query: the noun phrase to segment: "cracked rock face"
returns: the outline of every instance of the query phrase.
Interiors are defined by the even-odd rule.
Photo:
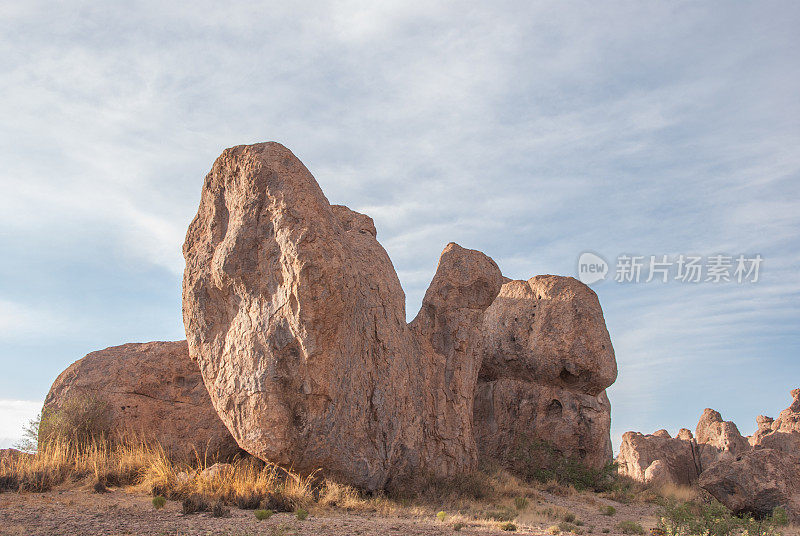
[[[43,414],[56,411],[73,397],[84,400],[93,399],[100,405],[106,418],[104,424],[112,439],[128,436],[159,442],[164,449],[177,459],[193,459],[195,450],[202,456],[207,452],[211,456],[229,457],[239,452],[238,446],[214,410],[197,366],[189,357],[186,341],[166,342],[132,343],[93,352],[74,363],[60,374],[53,384],[44,402]]]
[[[417,318],[409,325],[405,319],[405,296],[388,255],[377,241],[373,219],[342,206],[330,205],[312,175],[288,149],[274,142],[225,149],[205,179],[199,210],[188,231],[184,249],[183,312],[190,352],[198,363],[215,408],[240,445],[255,456],[307,472],[323,469],[325,474],[366,489],[399,486],[408,479],[428,473],[446,477],[475,467],[477,454],[472,427],[473,396],[480,366],[481,317],[498,293],[503,279],[495,263],[482,253],[450,244],[444,251]]]
[[[612,451],[610,436],[610,403],[605,391],[616,379],[617,371],[615,356],[597,296],[590,288],[571,277],[544,275],[525,280],[507,280],[496,299],[483,316],[483,360],[475,396],[474,419],[478,446],[484,455],[502,461],[508,460],[519,448],[536,441],[545,442],[563,455],[596,469],[611,461]]]

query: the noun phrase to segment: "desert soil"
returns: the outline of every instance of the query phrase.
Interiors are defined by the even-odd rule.
[[[498,524],[483,522],[468,523],[457,533],[450,524],[440,522],[433,517],[404,517],[401,509],[399,516],[386,517],[376,514],[335,510],[311,509],[311,514],[306,521],[298,521],[293,514],[283,513],[263,521],[256,520],[252,511],[231,508],[231,517],[214,519],[209,513],[183,515],[179,502],[170,501],[162,510],[155,510],[148,495],[123,489],[97,494],[84,489],[68,489],[43,493],[0,493],[0,535],[50,536],[61,535],[144,535],[199,536],[221,535],[242,536],[248,535],[285,536],[417,535],[422,536],[466,534],[496,535],[509,534],[500,530]],[[655,526],[654,506],[645,504],[625,505],[586,494],[569,497],[559,497],[543,494],[541,502],[533,501],[529,508],[519,514],[517,534],[541,535],[558,521],[547,519],[538,513],[539,509],[555,505],[570,509],[584,524],[583,529],[590,535],[620,534],[616,527],[620,520],[630,519],[641,523],[646,529]],[[599,505],[612,504],[619,510],[613,517],[599,515]]]

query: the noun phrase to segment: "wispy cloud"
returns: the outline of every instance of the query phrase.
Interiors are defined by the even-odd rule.
[[[0,139],[0,245],[7,254],[0,270],[0,316],[5,332],[20,335],[0,352],[0,363],[8,372],[0,389],[22,399],[42,395],[62,367],[92,349],[135,338],[180,337],[180,245],[198,202],[202,178],[224,146],[274,139],[289,146],[317,177],[329,199],[372,215],[405,287],[409,317],[416,313],[442,247],[451,240],[487,252],[510,277],[526,278],[539,273],[574,274],[577,254],[588,249],[605,254],[762,253],[765,280],[753,286],[622,286],[606,283],[598,287],[620,363],[620,380],[612,390],[615,431],[690,424],[708,403],[748,424],[756,414],[784,404],[785,390],[800,377],[796,356],[800,346],[797,275],[800,181],[800,116],[797,24],[800,8],[792,2],[732,6],[725,2],[668,4],[517,2],[451,5],[422,2],[304,2],[269,6],[199,0],[189,7],[155,1],[57,4],[33,1],[0,6],[0,67],[3,73]],[[20,354],[39,361],[46,374],[23,371]]]

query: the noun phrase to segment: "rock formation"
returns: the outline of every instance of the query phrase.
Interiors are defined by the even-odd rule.
[[[507,281],[483,318],[483,359],[475,398],[474,421],[478,446],[483,454],[501,461],[507,460],[515,450],[530,442],[546,442],[563,455],[596,468],[608,463],[612,456],[610,436],[610,403],[604,390],[616,380],[617,370],[613,349],[598,300],[592,289],[572,278],[546,275],[534,277],[527,281]]]
[[[709,467],[700,477],[699,485],[736,513],[748,512],[758,515],[767,515],[777,506],[784,506],[793,520],[800,522],[800,389],[791,390],[792,404],[774,420],[763,415],[757,418],[758,431],[749,439],[753,450],[741,453],[734,458],[725,457]]]
[[[624,434],[617,461],[620,473],[643,483],[688,485],[694,483],[705,469],[721,459],[731,460],[751,449],[747,439],[742,436],[734,423],[723,420],[719,412],[706,408],[698,423],[695,436],[687,429],[682,429],[674,440],[665,429],[650,435],[645,435],[634,432]],[[651,470],[649,466],[658,462]]]
[[[480,365],[480,319],[500,290],[503,278],[494,262],[481,253],[450,244],[441,255],[438,269],[417,317],[409,326],[405,319],[405,297],[389,257],[377,241],[372,218],[340,206],[331,206],[309,171],[289,150],[275,142],[225,149],[205,179],[198,213],[190,226],[184,247],[184,319],[191,356],[197,360],[215,408],[240,445],[252,454],[306,472],[324,468],[326,474],[366,489],[396,486],[411,477],[427,473],[444,476],[475,468],[477,453],[471,424],[475,386]]]
[[[657,485],[668,483],[686,485],[695,483],[737,514],[749,513],[758,516],[769,515],[776,506],[784,506],[793,520],[800,521],[800,400],[800,389],[791,391],[793,403],[774,420],[762,415],[757,418],[758,431],[748,439],[742,436],[734,423],[723,420],[719,413],[710,409],[705,410],[697,426],[695,439],[687,429],[682,429],[677,438],[672,440],[663,430],[647,436],[631,431],[624,435],[618,458],[619,472],[641,482]]]
[[[663,485],[669,483],[681,485],[690,485],[696,481],[700,473],[700,458],[697,444],[688,430],[683,429],[677,438],[672,438],[663,430],[647,436],[637,432],[627,432],[623,436],[617,461],[619,473],[640,482],[656,485]]]
[[[201,455],[227,457],[239,452],[238,446],[215,412],[196,364],[190,359],[186,341],[127,344],[93,352],[72,364],[57,377],[44,401],[42,433],[48,418],[58,414],[58,410],[73,402],[91,400],[102,417],[94,423],[99,432],[107,434],[113,439],[129,436],[157,442],[174,457],[182,459],[193,458],[195,450]]]
[[[288,149],[274,142],[225,149],[205,179],[199,210],[188,231],[184,248],[184,319],[191,356],[197,360],[215,408],[240,445],[255,456],[307,472],[323,469],[327,475],[369,490],[397,486],[421,475],[449,476],[475,468],[479,452],[502,459],[517,439],[545,440],[588,465],[599,466],[610,460],[610,405],[604,390],[616,379],[616,362],[596,295],[573,278],[542,276],[526,281],[505,281],[495,263],[483,253],[448,244],[417,316],[409,325],[405,319],[405,297],[390,259],[377,240],[373,219],[342,206],[330,205],[310,172]]]
[[[700,464],[701,470],[720,460],[730,460],[750,450],[751,446],[746,438],[741,435],[736,425],[730,421],[724,421],[719,412],[707,407],[698,423],[696,430],[696,440],[700,447]]]

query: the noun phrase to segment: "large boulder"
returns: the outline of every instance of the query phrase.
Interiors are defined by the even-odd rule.
[[[60,433],[69,433],[64,427],[73,422],[94,427],[90,432],[105,434],[111,439],[140,439],[157,442],[173,457],[187,461],[195,456],[228,457],[240,452],[237,444],[215,412],[196,363],[190,359],[186,341],[132,343],[93,352],[72,364],[56,378],[44,402],[40,440],[46,440],[51,430],[61,427]]]
[[[735,459],[723,459],[706,469],[700,477],[699,485],[736,514],[751,514],[761,517],[769,515],[777,505],[786,508],[792,518],[797,520],[800,506],[800,469],[797,457],[774,449],[758,448]]]
[[[486,456],[508,462],[520,448],[531,442],[546,442],[562,455],[597,469],[612,460],[610,434],[610,403],[604,390],[616,380],[617,368],[613,349],[597,296],[589,287],[570,277],[544,275],[525,280],[507,280],[497,297],[483,316],[483,359],[475,397],[474,422],[479,449]]]
[[[636,432],[628,432],[624,434],[617,459],[619,473],[640,482],[656,486],[665,484],[690,485],[696,481],[701,471],[698,446],[688,430],[683,429],[677,438],[672,438],[663,430],[651,435],[646,435]]]
[[[500,290],[502,275],[493,261],[481,253],[450,244],[445,249],[418,316],[409,326],[405,319],[405,296],[389,257],[377,240],[372,218],[328,202],[312,175],[288,149],[275,142],[225,149],[204,181],[199,210],[189,229],[184,247],[183,312],[190,352],[197,361],[217,412],[243,448],[256,456],[306,472],[323,469],[326,474],[367,489],[397,486],[424,473],[445,476],[475,468],[477,451],[472,430],[473,396],[480,366],[481,318]]]

